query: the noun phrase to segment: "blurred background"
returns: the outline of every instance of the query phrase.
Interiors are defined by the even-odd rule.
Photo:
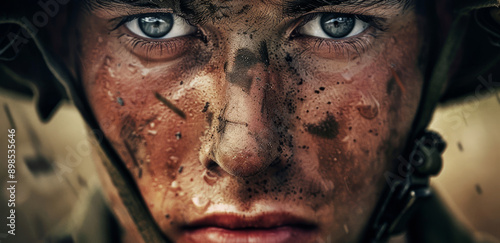
[[[0,182],[3,188],[7,187],[7,164],[4,159],[7,155],[7,128],[16,127],[16,175],[18,183],[16,187],[16,237],[7,237],[8,190],[2,190],[0,194],[0,242],[44,242],[44,238],[53,232],[80,226],[78,219],[92,213],[82,210],[88,203],[96,206],[103,203],[99,196],[99,181],[90,155],[90,145],[86,138],[87,132],[79,114],[70,104],[63,104],[49,123],[44,124],[39,121],[32,101],[22,97],[18,97],[0,90],[0,104],[2,108],[0,118],[0,153],[2,164],[0,171]],[[473,96],[467,98],[465,103],[444,106],[437,109],[430,127],[441,134],[447,142],[448,146],[444,154],[444,167],[440,175],[432,180],[433,185],[455,215],[472,229],[492,235],[500,239],[500,93],[491,93],[487,98],[480,100]],[[105,220],[90,218],[84,221],[89,231],[85,236],[87,242],[94,242],[92,231],[103,227]]]

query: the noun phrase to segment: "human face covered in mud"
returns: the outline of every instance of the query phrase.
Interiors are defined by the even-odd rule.
[[[168,239],[178,242],[352,242],[359,240],[385,184],[384,172],[392,169],[392,161],[402,150],[416,112],[423,82],[420,60],[422,39],[415,7],[406,1],[376,1],[372,0],[320,1],[285,0],[239,1],[164,0],[152,1],[101,1],[86,0],[78,18],[78,38],[82,83],[90,105],[103,132],[131,173],[154,220]]]

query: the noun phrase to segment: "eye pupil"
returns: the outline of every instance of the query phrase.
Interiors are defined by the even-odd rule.
[[[354,29],[355,23],[355,18],[353,17],[340,14],[336,13],[332,13],[330,14],[326,14],[322,16],[320,20],[321,26],[324,32],[333,38],[341,38],[346,36]]]
[[[162,37],[166,35],[171,31],[173,24],[173,18],[172,14],[165,14],[160,16],[152,16],[142,17],[138,19],[139,26],[142,32],[149,37],[154,38],[158,38]]]

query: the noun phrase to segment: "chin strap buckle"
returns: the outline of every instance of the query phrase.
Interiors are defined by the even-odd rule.
[[[447,145],[438,133],[430,131],[424,131],[413,143],[412,149],[409,153],[405,153],[407,157],[399,156],[396,160],[396,169],[392,172],[386,172],[384,175],[388,183],[388,186],[385,191],[381,200],[375,210],[367,229],[363,242],[375,243],[384,242],[392,235],[403,232],[406,227],[407,223],[421,198],[425,198],[431,195],[432,193],[429,183],[429,177],[438,174],[442,167],[442,159],[441,155]]]

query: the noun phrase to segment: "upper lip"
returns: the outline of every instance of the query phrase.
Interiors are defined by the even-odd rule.
[[[269,229],[286,226],[294,227],[298,227],[306,229],[313,229],[317,226],[312,222],[306,219],[293,215],[290,213],[279,213],[273,212],[271,213],[266,213],[254,215],[248,215],[233,213],[214,213],[193,221],[186,225],[185,229],[194,229],[208,227],[215,227],[233,230],[244,229]]]

